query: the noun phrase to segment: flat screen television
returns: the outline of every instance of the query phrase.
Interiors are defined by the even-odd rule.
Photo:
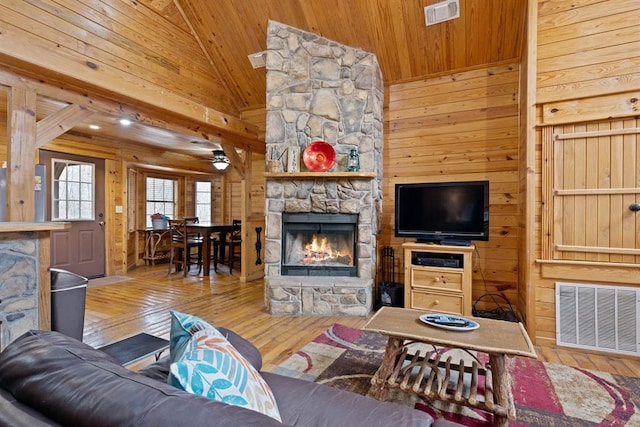
[[[471,241],[487,241],[489,237],[489,181],[467,181],[463,182],[443,182],[395,184],[395,236],[401,238],[415,238],[419,242],[424,242],[457,245],[469,245]]]

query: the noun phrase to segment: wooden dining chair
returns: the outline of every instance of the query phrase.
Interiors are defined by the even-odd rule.
[[[232,220],[232,228],[230,233],[224,240],[218,239],[214,242],[214,271],[217,271],[217,263],[223,263],[229,265],[229,274],[232,274],[233,266],[235,262],[241,262],[241,256],[242,235],[241,230],[241,220]]]
[[[196,264],[199,266],[198,273],[201,272],[203,259],[202,255],[203,249],[203,245],[202,238],[199,233],[189,231],[187,224],[197,222],[191,218],[184,218],[182,219],[168,220],[169,224],[170,240],[169,275],[175,266],[176,271],[182,269],[184,277],[188,274],[191,265]],[[197,249],[194,254],[194,248]]]

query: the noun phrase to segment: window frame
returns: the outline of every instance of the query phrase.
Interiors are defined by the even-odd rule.
[[[51,161],[51,186],[52,190],[51,195],[51,221],[75,222],[82,221],[95,221],[96,217],[95,213],[96,183],[96,167],[94,163],[58,158],[53,158]],[[64,171],[68,173],[69,166],[89,167],[91,173],[90,181],[83,181],[83,177],[79,176],[75,181],[73,177],[62,180],[56,176],[57,164],[65,164]],[[67,206],[70,201],[78,203],[78,212],[79,216],[75,218],[68,217],[69,207],[65,208],[66,216],[60,216],[60,204],[62,200],[59,184],[61,182],[66,182],[64,193]],[[78,183],[78,188],[77,199],[69,199],[70,190],[69,187],[71,183]],[[89,203],[90,207],[88,208],[89,216],[82,216],[83,204]],[[84,197],[87,191],[86,186],[89,185],[89,198]]]
[[[196,180],[194,183],[194,208],[195,216],[197,216],[201,222],[212,222],[213,218],[213,185],[211,181],[204,181]],[[208,198],[208,203],[200,203],[198,195],[202,193],[207,193],[209,197]],[[199,206],[208,206],[209,216],[208,218],[201,213],[199,207]],[[208,192],[199,191],[199,184],[206,184],[208,187]]]
[[[155,213],[161,213],[171,218],[175,218],[178,202],[178,179],[169,177],[155,176],[145,176],[145,224],[148,229],[152,226],[151,219],[151,215]],[[164,183],[172,183],[172,199],[150,199],[149,194],[149,186],[150,180],[162,181]],[[158,209],[158,204],[167,205],[171,205],[171,212],[167,213],[165,209]],[[151,208],[150,210],[150,204],[153,204]]]

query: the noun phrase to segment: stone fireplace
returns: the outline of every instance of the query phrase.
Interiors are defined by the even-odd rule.
[[[281,269],[281,276],[356,276],[356,267],[355,263],[357,251],[356,238],[356,228],[358,215],[352,214],[310,213],[283,213],[283,222]]]
[[[334,315],[364,316],[371,312],[373,283],[376,269],[376,235],[380,230],[382,187],[382,136],[383,86],[381,73],[375,55],[272,21],[267,30],[267,105],[266,150],[268,163],[279,162],[277,170],[266,173],[265,302],[270,314],[287,315]],[[298,155],[313,141],[324,141],[332,145],[336,153],[336,162],[328,172],[307,171],[301,158],[287,159],[287,155]],[[358,150],[361,168],[359,172],[346,172],[346,158],[351,150]]]

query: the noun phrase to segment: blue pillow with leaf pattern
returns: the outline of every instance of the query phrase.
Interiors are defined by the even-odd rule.
[[[195,332],[187,343],[180,358],[172,364],[170,368],[169,383],[188,392],[233,405],[244,407],[267,415],[281,422],[279,411],[272,391],[259,373],[226,339],[220,332],[213,328]]]
[[[203,330],[215,330],[214,327],[204,320],[196,316],[172,310],[170,313],[171,315],[170,336],[170,362],[172,363],[180,359],[192,337],[194,333]]]

